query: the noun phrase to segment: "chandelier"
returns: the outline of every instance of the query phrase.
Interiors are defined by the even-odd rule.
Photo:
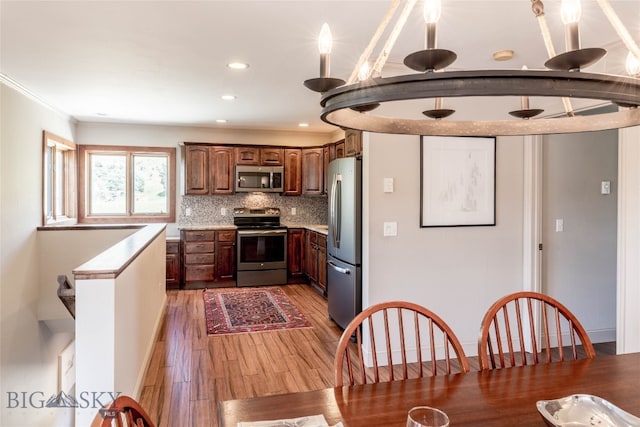
[[[562,0],[561,13],[565,29],[566,52],[556,55],[545,18],[542,0],[531,0],[533,12],[538,22],[549,57],[543,70],[530,70],[526,68],[511,70],[479,70],[445,71],[457,58],[456,52],[436,47],[437,23],[441,14],[441,0],[424,0],[425,48],[405,56],[404,64],[416,73],[382,78],[382,70],[394,44],[417,0],[407,0],[387,40],[373,66],[369,68],[369,58],[400,4],[401,0],[394,0],[347,81],[330,76],[331,33],[327,24],[322,25],[319,40],[320,62],[320,77],[307,80],[303,84],[311,90],[321,93],[321,119],[330,124],[345,128],[374,132],[398,134],[455,136],[527,135],[605,130],[640,125],[640,53],[640,49],[628,32],[607,0],[597,0],[601,8],[629,52],[626,64],[627,76],[583,72],[582,69],[599,61],[607,52],[601,48],[581,48],[579,33],[581,10],[580,0]],[[458,97],[497,97],[520,96],[522,108],[508,112],[513,118],[506,116],[504,120],[455,120],[454,110],[443,108],[444,99]],[[424,119],[383,116],[376,114],[376,109],[383,103],[419,99],[433,100],[434,108],[423,111]],[[571,98],[592,99],[611,103],[618,107],[617,111],[585,116],[575,116],[571,104]],[[561,98],[566,112],[563,116],[550,118],[535,118],[544,110],[531,107],[529,100],[532,96]]]

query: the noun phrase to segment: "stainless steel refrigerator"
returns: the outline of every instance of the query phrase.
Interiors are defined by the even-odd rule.
[[[329,317],[344,329],[348,324],[362,309],[361,259],[362,249],[361,241],[362,233],[362,184],[362,164],[360,159],[351,157],[336,159],[329,163],[328,220],[327,259],[327,296]]]

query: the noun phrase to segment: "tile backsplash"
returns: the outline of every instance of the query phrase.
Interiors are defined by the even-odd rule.
[[[278,207],[281,211],[281,222],[286,225],[307,224],[327,224],[327,196],[282,196],[270,193],[243,193],[226,196],[182,196],[177,221],[178,226],[233,225],[233,208],[240,207]],[[292,215],[292,208],[296,209],[296,214]],[[223,208],[227,210],[223,216],[222,212]],[[190,208],[190,216],[185,215]]]

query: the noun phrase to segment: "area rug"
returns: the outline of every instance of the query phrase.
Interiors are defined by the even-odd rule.
[[[311,327],[311,324],[290,300],[280,288],[248,288],[246,289],[225,289],[205,290],[203,293],[207,331],[209,335],[227,334],[278,330]]]

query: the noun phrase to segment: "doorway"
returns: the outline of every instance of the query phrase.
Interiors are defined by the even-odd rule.
[[[543,136],[542,140],[540,233],[542,245],[540,268],[540,285],[541,291],[563,302],[580,320],[594,343],[616,341],[617,199],[618,155],[618,130],[605,131]]]

